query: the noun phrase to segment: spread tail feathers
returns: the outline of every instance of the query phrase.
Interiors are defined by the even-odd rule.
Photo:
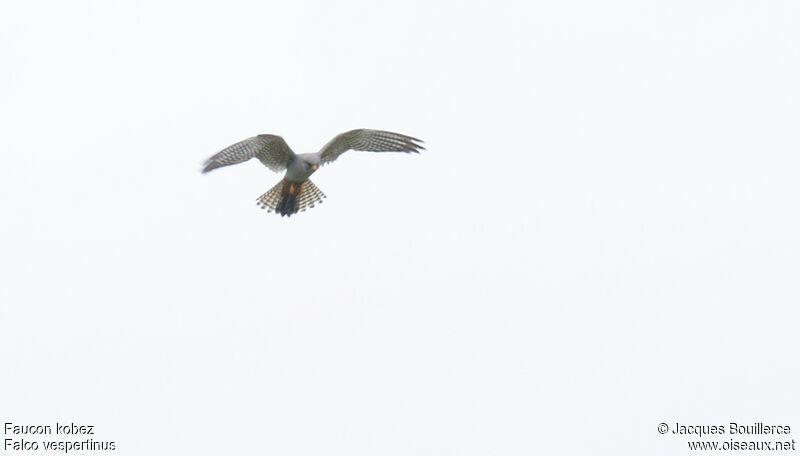
[[[262,209],[266,209],[270,212],[274,212],[283,216],[289,216],[312,207],[321,202],[326,196],[308,179],[301,182],[295,182],[284,179],[257,199],[257,203]]]

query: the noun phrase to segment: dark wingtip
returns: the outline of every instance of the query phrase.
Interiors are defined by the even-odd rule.
[[[207,162],[201,172],[204,174],[209,172],[210,171],[219,167],[220,166],[216,166],[216,164],[212,162]]]
[[[412,148],[412,152],[416,153],[420,153],[420,151],[425,150],[427,150],[426,149],[423,144],[425,142],[421,140],[416,138],[411,138],[412,140],[411,144]]]

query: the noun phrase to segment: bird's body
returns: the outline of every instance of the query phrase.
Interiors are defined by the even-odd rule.
[[[274,172],[286,170],[283,180],[258,198],[258,204],[263,208],[277,213],[283,216],[290,216],[320,203],[325,195],[308,179],[320,166],[332,162],[347,150],[354,150],[380,152],[389,151],[417,153],[424,149],[421,140],[396,133],[377,130],[359,129],[340,134],[328,143],[317,153],[295,154],[280,136],[264,134],[256,136],[227,147],[207,160],[203,169],[205,173],[217,168],[243,162],[255,157]]]
[[[297,182],[301,182],[309,178],[319,167],[320,158],[317,153],[310,153],[306,154],[299,154],[292,160],[290,162],[286,170],[286,179]]]

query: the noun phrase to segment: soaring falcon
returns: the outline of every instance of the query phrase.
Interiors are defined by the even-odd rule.
[[[325,196],[308,178],[321,166],[332,162],[345,152],[349,150],[381,152],[391,151],[410,153],[418,153],[425,148],[421,145],[423,141],[409,136],[386,131],[363,129],[358,129],[339,134],[330,141],[317,153],[295,154],[282,137],[269,134],[263,134],[239,142],[224,149],[207,160],[202,172],[205,173],[217,168],[240,163],[256,157],[267,167],[276,172],[286,170],[284,178],[276,185],[257,199],[258,205],[269,212],[273,211],[282,216],[289,216],[321,203]]]

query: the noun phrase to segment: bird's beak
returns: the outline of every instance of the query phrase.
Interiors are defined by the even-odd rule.
[[[318,169],[318,165],[315,164],[310,166],[312,167],[310,168],[312,171],[316,171]]]

